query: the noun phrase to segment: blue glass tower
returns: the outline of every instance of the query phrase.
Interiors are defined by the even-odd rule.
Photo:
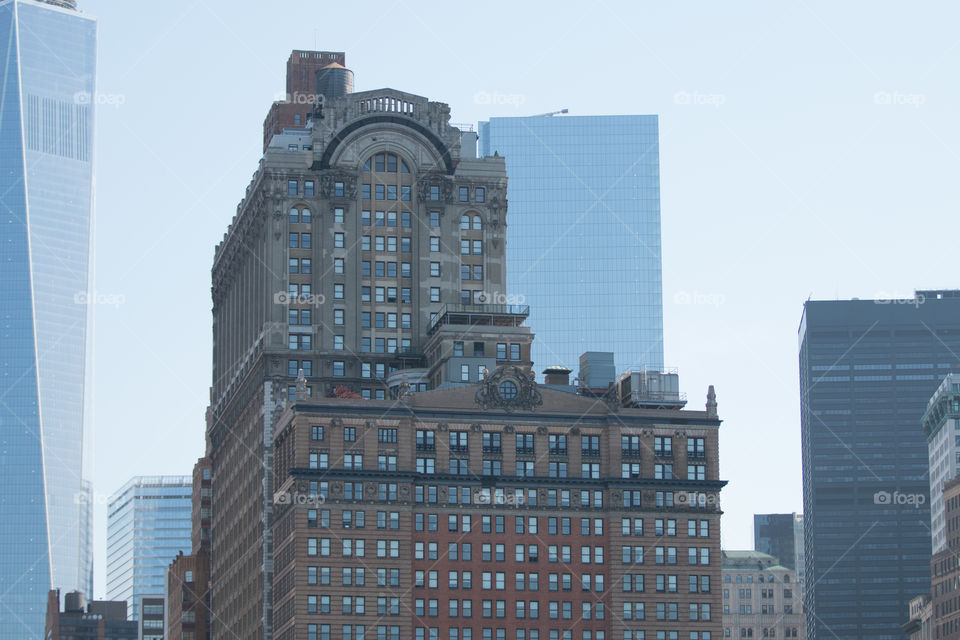
[[[479,124],[480,156],[504,155],[508,179],[507,276],[509,297],[531,306],[530,324],[536,333],[533,349],[534,368],[540,371],[553,364],[575,368],[581,354],[587,350],[617,353],[617,369],[640,368],[663,369],[663,350],[658,121],[657,115],[637,116],[529,117],[492,118]]]
[[[0,640],[43,637],[47,591],[52,587],[91,591],[88,538],[83,532],[88,505],[82,479],[83,419],[82,415],[89,230],[91,208],[93,111],[96,21],[77,12],[70,0],[0,0],[0,213]]]
[[[107,525],[107,600],[127,600],[130,619],[139,619],[140,601],[143,596],[163,596],[166,592],[168,567],[181,550],[188,556],[191,552],[192,476],[133,477],[109,499]]]

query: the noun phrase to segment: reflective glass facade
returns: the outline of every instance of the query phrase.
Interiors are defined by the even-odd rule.
[[[946,374],[960,369],[960,292],[919,292],[916,300],[807,301],[800,326],[801,431],[804,503],[805,603],[809,636],[812,640],[904,639],[901,624],[909,618],[909,600],[916,595],[929,592],[931,548],[928,449],[921,422],[928,401]]]
[[[141,597],[166,594],[167,569],[179,552],[191,554],[192,476],[152,476],[133,478],[111,497],[108,505],[107,538],[107,600],[127,600],[130,619],[138,619]]]
[[[82,414],[89,231],[91,204],[93,113],[96,29],[95,21],[74,11],[27,0],[0,1],[0,231],[0,464],[0,640],[42,637],[48,589],[92,591],[90,563],[87,492],[82,481],[83,418]]]
[[[504,155],[508,179],[507,250],[508,297],[531,306],[530,325],[537,336],[532,348],[535,371],[555,364],[576,369],[580,354],[588,350],[615,352],[617,371],[633,368],[663,369],[663,348],[658,116],[529,117],[495,118],[479,124],[480,156]]]

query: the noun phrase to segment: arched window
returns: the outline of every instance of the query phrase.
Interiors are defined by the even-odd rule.
[[[387,153],[379,153],[367,159],[363,166],[363,171],[370,172],[372,167],[373,171],[379,173],[399,173],[410,174],[409,168],[405,161],[395,154]]]
[[[309,209],[302,206],[292,207],[289,211],[289,223],[311,223],[311,213]]]
[[[482,230],[482,224],[481,219],[479,215],[474,215],[472,221],[472,229],[476,231]]]
[[[462,230],[470,230],[470,217],[465,214],[461,216],[460,229]]]

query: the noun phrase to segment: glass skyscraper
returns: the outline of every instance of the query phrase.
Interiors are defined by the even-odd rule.
[[[929,593],[931,547],[928,445],[921,422],[929,400],[946,374],[960,370],[960,291],[919,291],[912,300],[807,301],[799,329],[800,350],[801,420],[806,580],[804,595],[809,637],[814,640],[903,640],[901,625],[909,618],[909,602],[915,595]]]
[[[181,550],[188,556],[191,552],[192,476],[154,476],[132,478],[110,498],[108,505],[107,536],[107,600],[127,600],[130,619],[137,619],[140,609],[140,598],[144,596],[163,596],[166,591],[168,567]]]
[[[658,117],[654,115],[492,118],[479,124],[480,156],[505,156],[508,181],[507,273],[508,295],[492,302],[530,304],[530,324],[537,336],[533,344],[534,370],[542,372],[546,366],[561,365],[575,369],[584,351],[616,352],[618,372],[631,368],[663,369],[662,297]]]
[[[91,208],[96,22],[77,11],[70,0],[1,0],[0,5],[0,235],[0,640],[43,637],[47,594],[51,587],[91,592],[88,507],[82,469],[84,372],[89,231]]]

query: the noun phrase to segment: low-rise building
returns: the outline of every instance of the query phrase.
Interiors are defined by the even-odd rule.
[[[796,572],[780,564],[779,558],[758,551],[722,551],[723,595],[723,625],[725,638],[806,638],[806,627],[802,609],[802,599],[801,586],[796,577]]]
[[[910,619],[902,627],[903,631],[907,634],[910,640],[933,640],[934,636],[933,632],[934,626],[932,622],[933,612],[932,600],[928,594],[924,594],[915,597],[910,602],[909,608],[910,612]]]
[[[86,603],[83,593],[76,591],[68,593],[63,597],[63,611],[60,611],[60,589],[53,589],[48,594],[45,636],[45,640],[138,640],[138,625],[136,621],[127,621],[127,601],[92,601]]]

